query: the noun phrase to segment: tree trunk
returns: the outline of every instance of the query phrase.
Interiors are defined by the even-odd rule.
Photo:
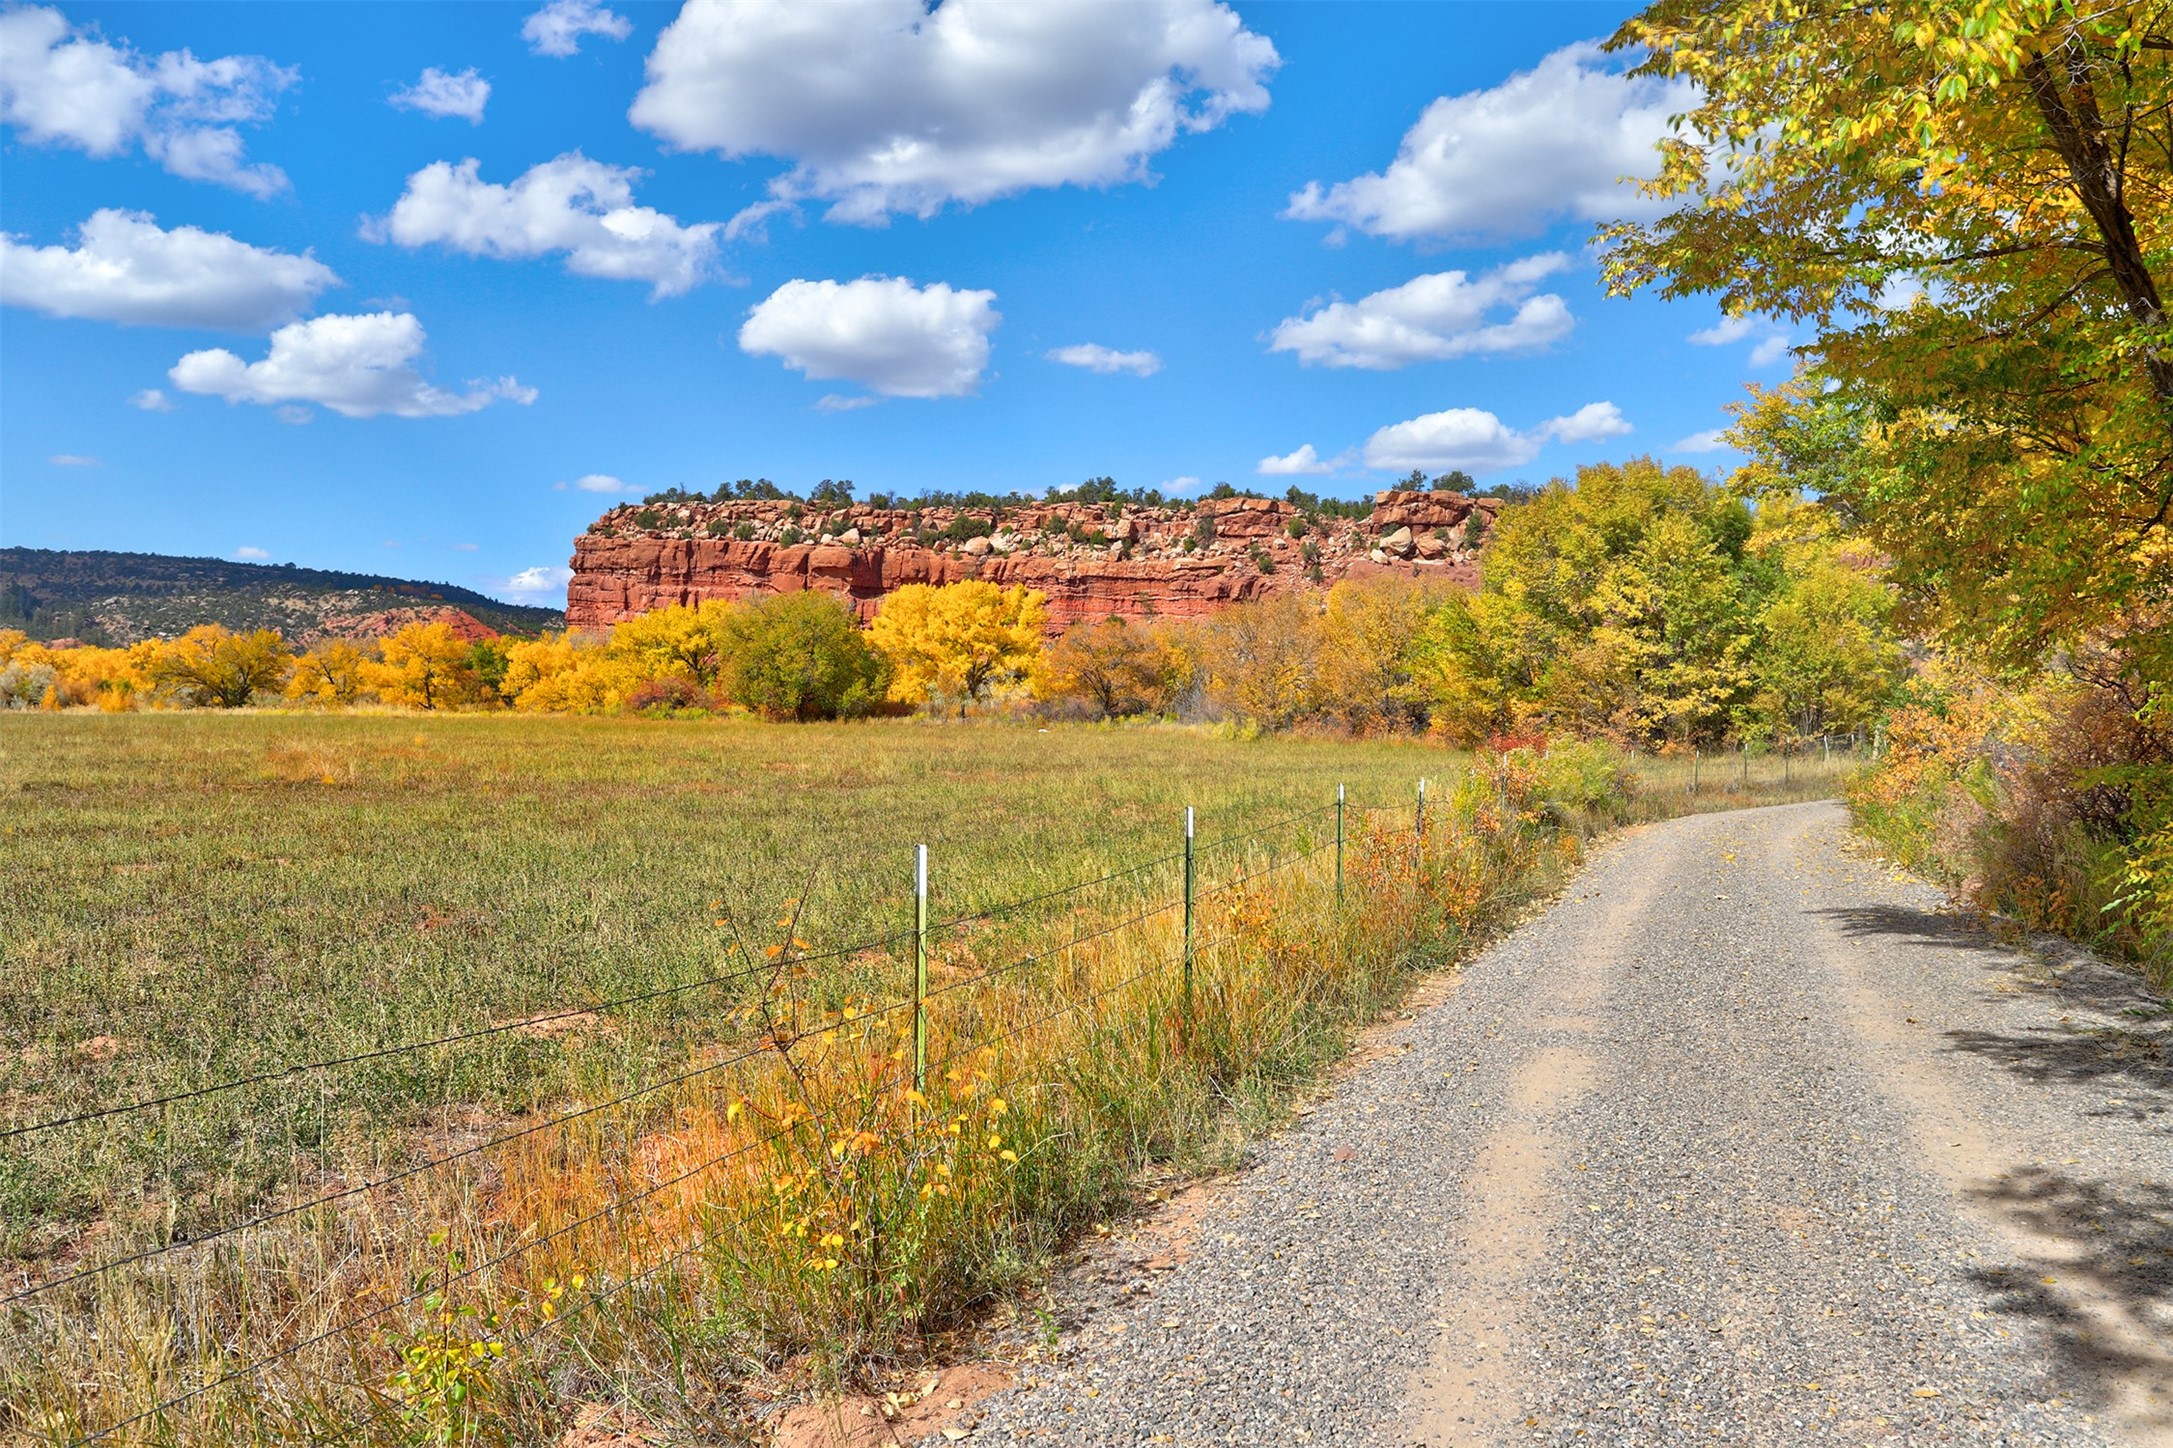
[[[2051,63],[2044,54],[2032,56],[2023,68],[2030,92],[2050,132],[2055,149],[2068,168],[2076,192],[2097,231],[2108,270],[2131,317],[2153,332],[2164,332],[2166,321],[2162,303],[2135,232],[2132,216],[2125,203],[2123,163],[2108,144],[2090,78],[2091,61],[2078,40],[2070,37],[2058,47],[2068,83],[2065,93]],[[2173,363],[2154,341],[2144,347],[2143,362],[2162,410],[2173,411]]]

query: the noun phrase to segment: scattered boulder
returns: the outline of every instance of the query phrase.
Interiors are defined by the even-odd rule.
[[[1408,526],[1400,526],[1382,537],[1380,541],[1380,551],[1398,557],[1409,557],[1414,550],[1414,542],[1411,530]]]

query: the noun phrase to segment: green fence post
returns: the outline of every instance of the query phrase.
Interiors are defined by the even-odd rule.
[[[1184,1016],[1189,1028],[1192,1012],[1194,961],[1194,907],[1195,891],[1194,808],[1188,805],[1185,812],[1184,837],[1183,992]]]
[[[1335,896],[1337,905],[1340,910],[1343,897],[1345,824],[1345,786],[1339,783],[1335,811],[1336,826],[1335,845]]]
[[[928,984],[927,936],[928,926],[928,880],[927,845],[916,846],[915,909],[915,967],[913,1037],[915,1090],[926,1093],[927,1025],[926,1001]]]

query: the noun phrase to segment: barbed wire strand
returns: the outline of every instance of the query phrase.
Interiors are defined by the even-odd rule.
[[[928,992],[924,999],[933,1000],[961,989],[996,978],[1053,958],[1089,941],[1107,936],[1180,908],[1183,902],[1180,897],[1091,932],[1067,939],[1061,943],[1013,961],[945,984]]]
[[[784,1043],[766,1042],[725,1058],[620,1095],[404,1168],[397,1172],[211,1231],[39,1282],[0,1297],[0,1306],[7,1306],[122,1267],[209,1245],[225,1238],[415,1178],[453,1162],[478,1157],[507,1144],[622,1105],[761,1056],[773,1050],[782,1052],[815,1032],[803,1030]],[[923,997],[924,1002],[1021,970],[1180,907],[1182,899],[1161,905],[1015,961],[942,986]],[[1325,850],[1320,846],[1199,893],[1195,898],[1208,898]],[[910,1008],[914,1003],[908,998],[876,1006],[856,1020]],[[855,952],[856,947],[844,947],[822,955],[793,958],[788,964],[795,965]],[[775,970],[775,963],[766,963],[763,970]]]
[[[795,1120],[762,1138],[737,1146],[643,1191],[616,1199],[597,1211],[459,1271],[442,1276],[428,1286],[310,1336],[75,1441],[76,1448],[104,1441],[120,1432],[234,1382],[248,1378],[315,1345],[360,1328],[545,1245],[780,1138],[811,1122],[828,1118],[847,1102],[842,1100],[828,1110]],[[996,1044],[1059,1015],[1112,994],[1172,962],[1162,960],[1100,992],[1025,1023],[989,1041],[979,1042],[942,1059],[938,1066]]]
[[[176,1093],[17,1126],[0,1130],[0,1140],[165,1106],[292,1077],[533,1028],[573,1016],[606,1011],[703,988],[724,985],[777,970],[776,960],[758,962],[729,972],[601,1002],[571,1006],[555,1012],[448,1035],[298,1064]],[[800,965],[861,953],[912,936],[910,929],[813,954],[793,956],[791,964]]]
[[[639,1099],[775,1051],[780,1053],[831,1026],[825,1025],[798,1032],[784,1042],[764,1041],[739,1053],[619,1095],[410,1166],[393,1173],[202,1234],[108,1261],[30,1286],[0,1298],[0,1308],[43,1295],[62,1286],[176,1252],[196,1249],[237,1234],[426,1174],[449,1163],[481,1156],[499,1147]],[[853,1017],[854,1022],[912,1006],[910,999],[877,1007]]]
[[[768,971],[774,963],[762,962],[733,971],[607,1000],[570,1005],[555,1011],[467,1031],[301,1063],[170,1094],[0,1129],[0,1141],[166,1106],[307,1074],[527,1030],[578,1015],[615,1010],[704,988],[730,984]],[[1011,912],[1134,875],[1183,858],[1174,852],[1088,880],[932,924],[930,930],[946,929]],[[860,953],[912,939],[913,931],[903,929],[794,959],[794,964],[806,964]],[[1332,805],[1290,816],[1244,832],[1196,845],[1196,853],[1222,848],[1313,818],[1334,809]]]
[[[582,1300],[567,1310],[512,1337],[513,1343],[524,1344],[602,1301],[627,1289],[667,1267],[709,1248],[718,1234],[706,1231],[700,1239],[621,1281]],[[1158,961],[1111,986],[988,1041],[978,1043],[930,1065],[930,1069],[991,1046],[1058,1015],[1098,1001],[1160,970],[1165,970],[1181,963],[1181,956]],[[1007,1089],[1019,1079],[1017,1073],[993,1084],[998,1089]],[[732,1227],[742,1225],[753,1212],[729,1220]],[[769,1204],[762,1203],[756,1209],[766,1208]]]

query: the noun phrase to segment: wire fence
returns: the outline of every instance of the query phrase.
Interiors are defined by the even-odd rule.
[[[1353,821],[1363,821],[1374,839],[1402,828],[1422,855],[1429,818],[1425,780],[1407,805],[1349,806],[1340,787],[1335,801],[1214,839],[1197,840],[1188,808],[1179,847],[1098,876],[974,911],[933,919],[927,847],[915,851],[912,927],[817,951],[798,942],[791,918],[762,960],[635,994],[562,1003],[539,1015],[310,1060],[89,1110],[62,1112],[0,1130],[0,1148],[64,1131],[124,1131],[132,1119],[252,1088],[295,1087],[377,1061],[427,1055],[542,1024],[621,1011],[656,1000],[709,989],[731,996],[750,1035],[721,1043],[722,1054],[588,1102],[575,1102],[448,1149],[411,1152],[395,1167],[204,1227],[96,1255],[0,1293],[0,1349],[68,1335],[126,1330],[106,1315],[112,1302],[158,1300],[171,1323],[184,1319],[183,1299],[222,1279],[209,1265],[185,1274],[176,1264],[207,1254],[241,1251],[251,1236],[288,1223],[299,1228],[458,1171],[474,1176],[508,1149],[553,1138],[564,1151],[569,1128],[697,1099],[722,1100],[747,1073],[790,1064],[801,1045],[840,1027],[900,1019],[912,1066],[895,1086],[924,1093],[933,1073],[1067,1016],[1090,1016],[1126,994],[1167,976],[1181,1022],[1191,1024],[1198,964],[1233,938],[1201,926],[1202,904],[1311,862],[1340,917]],[[79,1421],[57,1438],[82,1444],[170,1438],[165,1421],[179,1409],[408,1314],[431,1298],[608,1225],[626,1241],[642,1234],[639,1208],[807,1127],[868,1104],[840,1095],[821,1112],[749,1137],[545,1230],[504,1242],[467,1263],[247,1356],[234,1340],[205,1346],[194,1383],[168,1385],[155,1402],[104,1422]],[[1090,992],[1065,994],[995,1032],[957,1034],[942,1052],[931,1053],[931,1011],[968,1000],[1128,932],[1163,932],[1141,946],[1146,964]],[[1645,792],[1699,794],[1814,785],[1862,759],[1861,741],[1818,740],[1813,747],[1643,758],[1633,765]],[[699,1256],[768,1207],[760,1200],[654,1252],[631,1252],[574,1308],[584,1314]],[[871,956],[910,990],[839,1013],[822,1008],[819,966]],[[993,964],[981,964],[971,944],[975,931],[1007,923],[1031,930],[1067,913],[1070,927]],[[1137,907],[1083,929],[1077,915],[1093,892],[1119,886],[1135,891]],[[563,1330],[568,1313],[534,1325],[516,1341]],[[627,1176],[621,1161],[603,1176]],[[298,1160],[289,1179],[307,1178]]]
[[[312,1080],[395,1057],[418,1057],[557,1021],[605,1014],[700,989],[737,993],[765,1003],[792,1023],[727,1048],[725,1054],[592,1102],[578,1102],[449,1150],[420,1153],[395,1168],[195,1231],[106,1254],[9,1288],[0,1298],[16,1343],[76,1329],[111,1332],[116,1324],[73,1320],[105,1303],[150,1293],[170,1301],[220,1275],[207,1267],[185,1274],[174,1265],[185,1257],[242,1249],[247,1238],[282,1224],[305,1224],[455,1169],[474,1171],[507,1148],[566,1131],[572,1124],[628,1113],[657,1098],[722,1097],[734,1075],[791,1057],[797,1046],[836,1025],[793,995],[789,984],[825,963],[877,953],[900,971],[908,943],[915,961],[910,992],[857,1011],[852,1020],[905,1016],[912,1022],[914,1088],[925,1088],[929,1073],[1065,1016],[1090,1012],[1159,975],[1174,975],[1189,1011],[1195,963],[1227,942],[1199,928],[1200,905],[1278,871],[1334,852],[1333,887],[1340,899],[1344,854],[1352,822],[1413,813],[1412,806],[1349,807],[1339,788],[1337,801],[1210,840],[1195,839],[1188,809],[1180,848],[1086,880],[940,920],[930,919],[926,846],[918,851],[915,927],[819,951],[802,947],[784,921],[785,942],[763,960],[639,993],[562,1003],[541,1014],[282,1066],[88,1110],[53,1114],[0,1129],[0,1146],[11,1148],[54,1133],[127,1130],[129,1121],[251,1088],[304,1090]],[[537,1235],[529,1235],[411,1291],[348,1314],[236,1364],[231,1344],[207,1356],[221,1369],[113,1422],[83,1425],[60,1441],[102,1443],[164,1436],[163,1420],[202,1397],[255,1380],[271,1369],[400,1316],[449,1286],[483,1277],[592,1228],[626,1217],[642,1204],[773,1143],[811,1119],[747,1140]],[[962,1038],[932,1061],[928,1054],[930,1011],[951,999],[970,996],[1115,936],[1160,922],[1176,931],[1176,948],[1090,994],[1062,1000],[996,1034]],[[1129,884],[1149,889],[1155,872],[1182,866],[1181,878],[1143,907],[1085,929],[1073,927],[1032,951],[930,984],[929,961],[936,948],[984,926],[1054,914],[1092,892]],[[717,1222],[654,1262],[633,1262],[583,1302],[584,1310],[701,1253],[719,1233],[745,1225],[743,1217]],[[834,1115],[853,1103],[840,1098],[824,1115]],[[1423,829],[1423,805],[1411,824]]]
[[[1810,795],[1828,791],[1847,776],[1878,757],[1884,743],[1876,735],[1828,734],[1761,743],[1748,740],[1732,747],[1696,747],[1631,755],[1633,769],[1645,794],[1721,799],[1756,794]]]

